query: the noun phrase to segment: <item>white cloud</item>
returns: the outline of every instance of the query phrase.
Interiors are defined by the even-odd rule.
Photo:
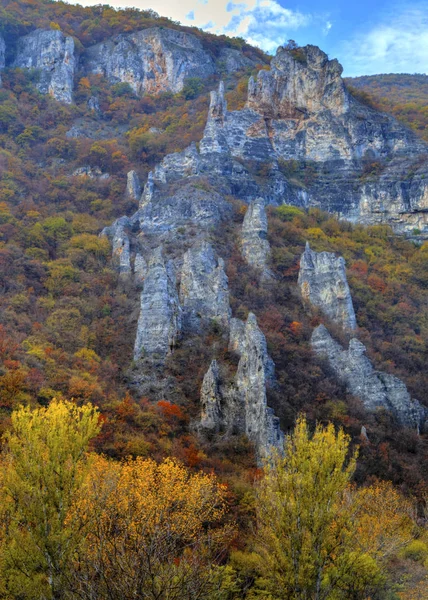
[[[365,75],[396,72],[419,73],[428,73],[428,4],[420,4],[415,7],[395,11],[395,16],[389,15],[385,16],[382,24],[374,25],[371,29],[360,33],[344,44],[340,55],[346,66],[346,76]]]
[[[133,5],[141,9],[152,9],[161,15],[169,17],[186,25],[195,25],[213,33],[244,37],[250,43],[258,46],[269,52],[273,52],[289,38],[293,36],[297,30],[319,22],[318,16],[285,8],[276,0],[178,0],[110,0],[109,4],[116,7],[124,7]],[[99,0],[76,0],[84,6],[99,4]],[[332,26],[328,21],[320,24],[324,29],[328,29]]]

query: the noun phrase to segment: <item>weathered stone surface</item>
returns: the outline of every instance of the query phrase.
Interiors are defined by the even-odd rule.
[[[181,328],[181,309],[178,298],[174,268],[171,262],[166,263],[163,257],[162,248],[158,247],[153,253],[148,262],[146,275],[140,301],[140,312],[134,349],[134,359],[137,360],[143,356],[155,355],[159,358],[165,358],[173,349],[180,334]]]
[[[248,264],[261,271],[265,276],[269,276],[268,263],[271,251],[267,237],[268,225],[264,199],[259,198],[250,203],[246,212],[243,223],[241,237],[241,249],[243,257]]]
[[[78,177],[88,177],[92,179],[106,180],[110,178],[109,173],[103,173],[99,167],[92,167],[89,165],[85,165],[74,170],[72,175]]]
[[[84,68],[89,72],[102,74],[113,83],[124,82],[128,83],[137,94],[156,94],[169,91],[175,93],[180,92],[183,88],[186,78],[194,77],[205,78],[213,74],[215,69],[212,59],[203,49],[199,40],[191,34],[166,28],[153,27],[145,30],[124,34],[120,34],[87,50],[83,58]]]
[[[382,408],[391,411],[400,425],[414,428],[419,431],[428,417],[428,410],[421,405],[417,400],[412,399],[404,383],[395,376],[374,370],[372,364],[365,354],[366,350],[365,346],[355,338],[350,341],[347,351],[333,339],[324,325],[319,325],[312,334],[311,343],[315,353],[328,359],[329,364],[339,381],[345,384],[348,391],[352,394],[361,399],[367,410],[372,411]]]
[[[319,308],[332,320],[346,329],[355,329],[357,324],[350,291],[346,275],[344,258],[335,256],[335,253],[323,252],[318,253],[310,249],[309,243],[306,243],[306,248],[301,257],[298,281],[303,299],[314,306]]]
[[[232,194],[247,202],[262,196],[267,204],[286,203],[304,207],[315,206],[354,222],[389,224],[399,233],[412,233],[415,228],[428,238],[428,146],[390,116],[379,113],[360,103],[349,94],[340,76],[341,68],[337,60],[330,61],[324,53],[313,45],[294,51],[279,49],[269,71],[261,71],[256,81],[250,79],[247,107],[239,111],[227,111],[222,83],[212,95],[205,133],[198,150],[195,146],[166,157],[154,171],[153,181],[167,182],[198,175],[206,176],[227,194]],[[313,177],[302,185],[289,176],[289,160],[311,165]],[[374,161],[379,163],[378,175],[366,177],[365,168]]]
[[[185,253],[182,267],[180,287],[180,300],[183,311],[183,324],[185,328],[195,331],[199,331],[203,325],[215,321],[223,327],[228,328],[231,313],[229,297],[228,279],[224,269],[224,261],[216,256],[210,243],[203,240],[198,242]]]
[[[147,272],[148,267],[147,262],[142,254],[137,253],[135,257],[134,266],[134,281],[137,287],[141,287],[143,285]]]
[[[115,268],[121,275],[126,276],[131,273],[131,263],[130,242],[128,234],[131,224],[128,217],[122,217],[115,221],[112,226],[104,228],[101,234],[107,236],[112,245],[112,257],[113,265]]]
[[[223,197],[213,190],[204,188],[196,183],[187,183],[169,194],[168,190],[157,192],[153,184],[145,189],[139,211],[134,215],[133,220],[138,221],[141,229],[144,233],[155,233],[164,232],[188,225],[196,225],[203,229],[214,226],[231,214],[231,207]]]
[[[127,173],[127,179],[126,196],[130,199],[139,202],[141,195],[141,186],[139,178],[137,174],[134,170]]]
[[[225,71],[230,74],[239,71],[250,69],[255,67],[256,61],[249,58],[237,49],[225,47],[221,49],[217,63],[218,66],[221,71]]]
[[[260,70],[256,81],[250,79],[247,106],[271,118],[290,118],[299,117],[299,114],[322,112],[326,109],[338,114],[346,112],[348,105],[348,98],[344,83],[341,78],[343,69],[336,59],[330,61],[326,54],[317,47],[310,45],[292,52],[280,47],[271,63],[271,70]]]
[[[38,29],[23,37],[18,39],[16,59],[12,65],[15,67],[40,70],[40,80],[37,86],[41,93],[49,94],[58,100],[67,103],[72,103],[72,96],[76,63],[74,42],[72,37],[64,35],[61,31]]]
[[[202,405],[200,426],[204,429],[218,433],[224,420],[222,412],[222,395],[220,391],[219,374],[219,369],[217,361],[213,359],[207,372],[204,377],[201,389],[201,407]]]
[[[259,462],[265,459],[275,449],[282,451],[284,439],[278,419],[267,405],[266,387],[274,383],[274,363],[268,354],[265,337],[259,328],[254,314],[250,313],[245,324],[237,319],[232,319],[232,335],[236,338],[232,344],[240,355],[235,381],[227,386],[221,385],[217,363],[211,365],[204,379],[201,391],[202,412],[201,417],[201,427],[214,431],[245,433],[255,446]]]
[[[229,345],[228,347],[229,351],[231,351],[241,355],[244,350],[245,346],[245,323],[241,319],[235,318],[231,318],[230,323]]]
[[[4,69],[6,64],[5,60],[6,46],[5,41],[2,35],[0,35],[0,87],[2,83],[1,77],[1,73]]]

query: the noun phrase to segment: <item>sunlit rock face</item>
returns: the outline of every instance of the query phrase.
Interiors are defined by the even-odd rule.
[[[228,328],[231,315],[229,300],[228,280],[224,267],[224,261],[216,255],[210,243],[202,240],[190,248],[184,255],[181,274],[180,291],[179,297],[183,311],[183,323],[184,327],[194,331],[200,331],[203,326],[214,322],[224,328]]]
[[[312,346],[316,354],[327,359],[329,364],[339,381],[345,384],[348,392],[361,399],[366,409],[370,411],[375,411],[380,408],[384,408],[392,413],[400,425],[421,430],[428,416],[428,411],[416,400],[412,399],[403,381],[392,375],[375,370],[370,360],[366,355],[366,348],[360,341],[354,338],[349,343],[349,348],[345,349],[333,339],[324,325],[320,325],[314,330],[311,340]]]
[[[356,319],[351,294],[347,280],[344,259],[329,252],[314,252],[307,242],[305,250],[301,257],[298,281],[302,296],[305,301],[318,308],[334,322],[346,329],[352,330],[356,328]]]
[[[241,237],[241,248],[242,254],[246,262],[260,272],[263,278],[270,278],[271,274],[268,268],[268,265],[271,253],[270,245],[267,238],[268,228],[268,224],[264,199],[258,198],[250,203],[246,212],[242,226]]]
[[[16,57],[12,66],[27,69],[36,69],[40,71],[40,79],[37,86],[41,93],[49,94],[61,102],[72,103],[74,80],[74,75],[76,67],[75,46],[72,37],[64,35],[61,31],[37,29],[29,34],[18,39]]]
[[[191,77],[206,78],[215,73],[215,67],[211,58],[204,50],[199,40],[191,34],[166,28],[153,27],[145,30],[124,34],[120,34],[87,50],[82,61],[83,67],[87,72],[102,74],[113,83],[128,83],[135,92],[140,95],[148,94],[153,95],[163,92],[171,92],[176,93],[182,91],[186,79]]]
[[[6,46],[4,38],[0,34],[0,87],[2,83],[1,76],[1,71],[3,71],[5,67],[6,63],[5,58],[6,50]]]
[[[138,322],[134,351],[134,360],[147,356],[155,355],[159,358],[164,358],[172,351],[181,332],[181,308],[179,304],[174,266],[171,261],[165,261],[161,247],[158,247],[149,258],[143,288],[140,299],[140,314]]]
[[[198,149],[194,144],[182,152],[166,156],[153,172],[153,185],[161,184],[202,175],[209,178],[227,194],[232,194],[249,203],[262,196],[267,204],[287,203],[303,207],[315,206],[354,222],[391,225],[396,232],[428,236],[428,146],[390,116],[378,112],[360,103],[348,93],[341,76],[342,68],[336,60],[331,60],[316,46],[306,46],[295,51],[279,48],[269,70],[261,70],[256,79],[249,80],[247,105],[242,111],[228,111],[222,83],[212,94],[205,132]],[[304,176],[302,182],[296,181],[296,173]]]
[[[273,450],[282,451],[284,439],[279,422],[272,409],[268,407],[266,391],[269,386],[274,384],[274,364],[268,353],[265,338],[257,323],[255,315],[250,313],[245,323],[237,319],[231,320],[231,346],[240,357],[237,372],[233,382],[222,381],[217,361],[212,362],[204,378],[201,390],[201,429],[224,434],[245,433],[254,444],[259,462],[265,460]]]

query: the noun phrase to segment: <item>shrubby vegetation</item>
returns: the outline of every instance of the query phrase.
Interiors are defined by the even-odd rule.
[[[47,408],[18,408],[13,414],[0,463],[0,598],[51,599],[76,598],[178,600],[183,599],[229,600],[267,598],[274,600],[388,597],[388,562],[401,549],[411,561],[424,559],[425,542],[414,539],[418,532],[411,503],[389,484],[376,483],[357,490],[351,484],[357,454],[349,455],[349,437],[332,426],[317,426],[312,435],[303,416],[298,419],[295,431],[286,441],[284,456],[278,455],[261,472],[247,499],[254,507],[254,534],[241,537],[239,551],[236,547],[237,525],[231,513],[231,492],[211,474],[191,471],[173,459],[158,463],[140,458],[114,462],[90,450],[91,440],[101,431],[100,413],[88,403],[78,407],[73,403],[53,400]]]

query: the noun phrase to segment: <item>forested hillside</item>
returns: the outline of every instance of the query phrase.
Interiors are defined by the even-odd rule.
[[[428,571],[427,503],[428,493],[428,431],[403,426],[386,407],[372,411],[338,379],[327,359],[315,355],[311,341],[314,328],[323,322],[343,346],[356,334],[377,371],[398,377],[411,397],[428,406],[428,246],[416,221],[405,222],[406,236],[394,233],[392,225],[351,222],[328,212],[329,207],[302,202],[267,207],[267,230],[255,233],[268,246],[266,275],[242,253],[242,231],[249,204],[238,187],[227,187],[216,171],[192,173],[192,161],[208,138],[218,159],[224,147],[215,127],[224,125],[226,108],[240,120],[258,73],[268,71],[271,58],[239,38],[219,37],[177,24],[150,11],[117,10],[104,6],[85,8],[48,0],[3,0],[0,9],[0,32],[6,44],[0,91],[0,434],[0,599],[113,599],[150,598],[154,600],[363,599],[424,598],[423,583]],[[212,361],[219,365],[219,381],[238,405],[233,384],[246,365],[237,347],[231,348],[228,326],[211,317],[200,329],[177,337],[164,360],[134,352],[143,284],[117,266],[127,250],[136,273],[138,250],[147,246],[147,263],[159,244],[178,272],[201,239],[215,250],[234,322],[254,316],[275,368],[275,383],[263,387],[266,414],[276,414],[288,451],[263,464],[256,444],[237,421],[230,431],[201,430],[201,388]],[[118,81],[76,63],[71,102],[65,103],[40,90],[41,70],[14,66],[18,40],[38,28],[73,37],[77,56],[114,36],[155,28],[194,35],[213,68],[205,77],[186,77],[181,90],[147,94],[135,92],[133,79]],[[291,198],[307,198],[313,184],[327,194],[330,185],[339,198],[341,188],[367,190],[392,174],[411,191],[424,184],[422,142],[367,108],[366,104],[392,114],[428,141],[423,105],[428,88],[423,76],[389,75],[347,80],[353,95],[366,106],[355,105],[356,121],[373,118],[414,147],[399,165],[386,154],[377,160],[369,147],[349,182],[336,163],[280,158],[273,167],[264,153],[240,156],[224,170],[262,187],[279,176]],[[344,330],[321,310],[304,302],[298,285],[299,263],[307,241],[315,253],[328,252],[343,256],[358,327],[356,333]],[[151,205],[153,191],[148,183],[142,198],[129,187],[129,172],[142,184],[165,168],[165,182],[156,181],[160,202],[175,207],[201,198],[225,210],[226,218],[201,227],[197,221],[148,232],[134,220],[130,222],[128,244],[111,251],[119,236],[100,235],[105,228]],[[304,109],[286,106],[251,126],[242,118],[250,142],[275,136],[274,118],[307,123]],[[284,56],[304,70],[313,54],[334,72],[340,94],[330,99],[332,115],[346,95],[336,68],[311,47],[305,52],[289,43]],[[167,178],[164,157],[190,148],[183,178]],[[173,166],[184,155],[172,155]]]
[[[356,97],[366,101],[379,110],[392,114],[400,121],[412,129],[425,140],[428,140],[428,76],[423,74],[386,74],[382,75],[366,76],[346,79],[348,84],[355,89]]]

